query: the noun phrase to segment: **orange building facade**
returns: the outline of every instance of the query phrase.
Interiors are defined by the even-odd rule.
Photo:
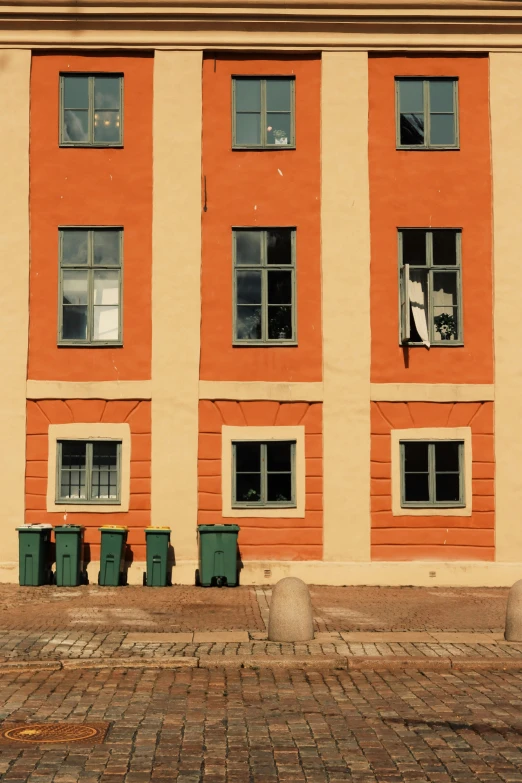
[[[335,35],[313,16],[285,27],[278,8],[269,26],[252,6],[250,26],[238,32],[229,14],[210,28],[195,8],[200,38],[192,40],[171,7],[157,20],[150,8],[137,14],[154,20],[163,44],[124,7],[109,24],[93,17],[79,35],[66,14],[50,23],[55,37],[34,33],[29,9],[24,39],[13,25],[0,87],[13,112],[0,134],[12,155],[4,173],[5,230],[0,246],[14,263],[4,291],[5,375],[3,494],[8,498],[0,525],[6,543],[0,558],[0,580],[17,581],[17,525],[34,523],[79,524],[85,528],[85,564],[91,582],[99,571],[101,525],[127,526],[127,579],[141,584],[146,558],[145,531],[152,526],[171,527],[172,582],[193,584],[198,563],[198,525],[237,524],[241,584],[263,584],[291,574],[317,584],[512,584],[522,561],[522,534],[514,514],[522,499],[518,465],[522,457],[522,359],[518,357],[519,225],[514,212],[522,187],[516,166],[520,53],[506,51],[503,36],[485,23],[470,47],[467,10],[461,28],[436,7],[407,35],[390,8],[375,2],[374,13],[391,25],[387,43],[377,21],[365,20],[355,34],[348,5]]]

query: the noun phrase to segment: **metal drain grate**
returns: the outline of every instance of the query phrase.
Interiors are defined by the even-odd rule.
[[[85,724],[73,723],[4,723],[0,725],[0,744],[12,743],[37,745],[44,744],[71,743],[78,743],[82,742],[99,744],[103,741],[110,724],[106,722],[101,722]]]

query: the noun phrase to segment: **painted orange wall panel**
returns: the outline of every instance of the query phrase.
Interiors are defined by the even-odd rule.
[[[29,360],[29,378],[72,381],[150,379],[151,344],[152,173],[152,116],[153,58],[147,55],[125,56],[106,54],[33,54],[31,79],[30,194],[31,240]],[[123,347],[85,348],[57,347],[58,289],[58,227],[69,225],[115,225],[124,227],[123,276]],[[67,71],[124,73],[124,149],[59,148],[58,143],[59,100],[59,74]]]
[[[63,524],[65,520],[64,513],[46,511],[46,501],[48,470],[55,471],[55,466],[47,466],[48,435],[48,425],[62,423],[69,412],[74,417],[66,420],[81,423],[92,420],[93,410],[98,412],[98,421],[115,423],[128,422],[131,433],[130,491],[129,512],[97,513],[67,513],[67,521],[85,526],[86,541],[89,545],[88,556],[90,560],[98,560],[100,537],[98,526],[110,524],[129,526],[128,542],[134,561],[145,560],[144,529],[150,525],[150,510],[151,506],[150,487],[151,465],[150,437],[151,427],[151,405],[149,401],[61,400],[27,401],[26,523],[44,522],[54,524]],[[43,421],[47,422],[43,433]]]
[[[323,515],[322,506],[322,435],[322,405],[318,403],[284,403],[260,401],[214,401],[202,400],[199,405],[199,428],[198,481],[199,491],[198,524],[220,524],[234,522],[241,527],[238,542],[242,559],[277,559],[305,560],[322,558]],[[223,518],[222,513],[221,478],[221,429],[224,424],[232,426],[282,426],[303,425],[305,429],[305,518]]]
[[[202,218],[202,287],[201,378],[213,380],[320,381],[322,372],[321,343],[320,202],[320,59],[314,56],[264,57],[218,55],[205,58],[203,66],[203,174],[206,179],[207,209]],[[297,229],[297,319],[298,347],[232,347],[232,230],[233,226],[291,226]],[[232,75],[296,75],[296,150],[231,151],[231,85]]]
[[[493,383],[492,284],[492,212],[489,113],[488,58],[483,56],[376,56],[369,57],[369,155],[371,222],[371,284],[372,382]],[[398,227],[462,227],[462,274],[464,346],[452,348],[402,348],[399,343],[397,231]],[[394,77],[401,76],[453,76],[458,78],[460,140],[460,151],[396,151]]]
[[[443,560],[466,559],[494,560],[494,529],[495,525],[493,403],[429,403],[410,402],[406,403],[372,402],[371,407],[371,495],[372,521],[371,554],[372,560],[397,560],[436,559]],[[393,516],[391,492],[391,430],[438,426],[470,426],[472,433],[472,515],[465,517],[431,516]]]

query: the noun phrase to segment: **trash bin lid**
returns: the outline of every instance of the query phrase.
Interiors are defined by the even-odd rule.
[[[202,525],[198,525],[198,533],[214,533],[218,532],[231,533],[239,532],[240,528],[237,524],[206,524]]]
[[[172,532],[170,527],[166,526],[153,526],[145,528],[145,534],[152,533],[158,533],[169,534]]]
[[[108,531],[113,530],[127,531],[129,529],[125,526],[111,525],[106,525],[99,528],[97,528],[101,531],[108,530]]]
[[[37,530],[45,530],[52,529],[53,525],[45,523],[39,524],[30,524],[28,523],[16,528],[16,530],[24,532]]]
[[[145,527],[145,532],[154,531],[164,531],[166,530],[171,531],[171,530],[170,526],[150,526],[146,528]]]
[[[55,531],[66,532],[75,532],[83,530],[85,526],[72,524],[61,524],[54,527]]]

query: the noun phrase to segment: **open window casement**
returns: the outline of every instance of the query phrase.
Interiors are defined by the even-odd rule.
[[[408,342],[411,338],[410,308],[416,330],[421,342],[429,349],[430,345],[428,322],[428,307],[427,276],[424,270],[410,270],[410,264],[405,264],[401,269],[401,324],[402,332],[401,336],[402,342]]]

